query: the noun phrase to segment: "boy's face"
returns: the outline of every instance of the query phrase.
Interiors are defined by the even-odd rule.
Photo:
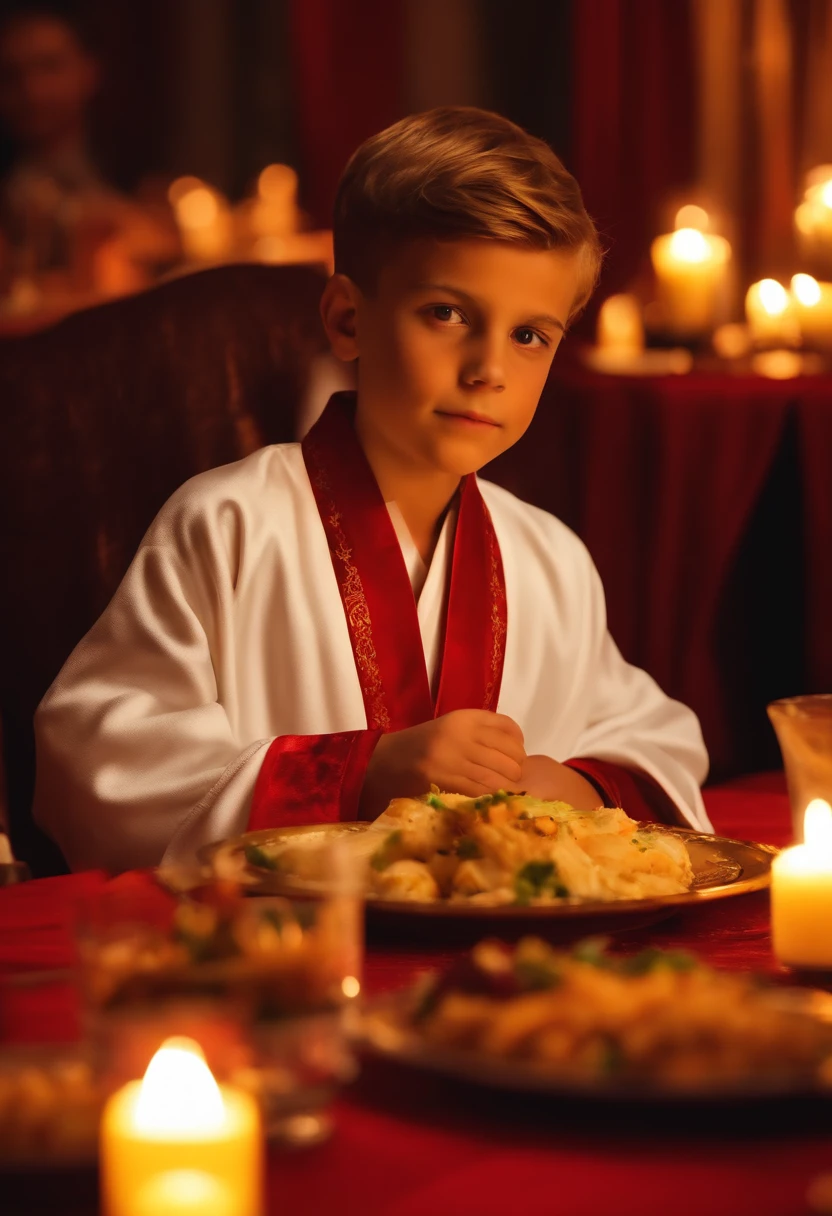
[[[579,285],[578,255],[563,251],[543,251],[486,240],[441,241],[419,238],[404,245],[381,271],[372,296],[355,291],[354,339],[358,363],[358,431],[368,452],[414,472],[429,469],[457,478],[480,468],[516,442],[530,424]]]

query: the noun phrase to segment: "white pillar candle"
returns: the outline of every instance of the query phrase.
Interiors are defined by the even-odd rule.
[[[706,335],[717,324],[720,301],[726,291],[728,266],[731,255],[730,245],[725,238],[702,232],[695,228],[681,227],[674,232],[657,237],[651,244],[651,257],[657,282],[657,295],[662,324],[667,331],[681,337]]]
[[[791,281],[791,293],[794,300],[796,318],[804,345],[817,349],[826,350],[832,349],[832,283],[820,283],[808,274],[796,274]]]
[[[799,339],[799,331],[795,315],[794,302],[782,284],[773,279],[765,279],[751,285],[747,291],[745,304],[747,321],[754,344],[758,346],[778,347],[795,345]]]
[[[627,294],[616,294],[607,298],[599,310],[596,335],[597,347],[623,354],[640,354],[644,348],[644,330],[640,306],[635,296]]]
[[[804,823],[804,843],[784,850],[773,860],[771,882],[772,933],[774,954],[783,964],[808,968],[832,968],[832,807],[823,799],[814,799],[806,809]]]
[[[216,1083],[196,1043],[186,1039],[168,1039],[148,1065],[144,1080],[129,1083],[110,1098],[103,1113],[101,1132],[101,1168],[102,1208],[106,1216],[220,1216],[260,1216],[262,1209],[262,1135],[258,1109],[252,1097],[242,1091]]]
[[[173,205],[185,257],[190,261],[208,263],[223,261],[230,256],[233,243],[232,215],[227,202],[219,192],[204,184],[200,183],[174,195]]]

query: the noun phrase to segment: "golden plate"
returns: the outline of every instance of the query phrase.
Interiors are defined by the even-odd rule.
[[[427,1041],[407,1021],[418,987],[380,997],[349,1010],[346,1023],[348,1035],[357,1049],[389,1062],[431,1072],[451,1079],[503,1091],[577,1100],[633,1103],[673,1102],[756,1101],[769,1098],[807,1097],[832,1098],[832,1076],[828,1076],[829,1059],[813,1077],[799,1072],[764,1078],[753,1075],[730,1083],[716,1076],[712,1082],[690,1087],[657,1083],[567,1077],[554,1066],[527,1060],[490,1056],[482,1052],[438,1046]],[[778,1003],[792,1011],[798,1011],[821,1022],[832,1023],[832,994],[817,990],[785,988],[777,992]]]
[[[597,917],[616,920],[653,912],[660,913],[759,890],[769,885],[771,861],[778,851],[773,846],[730,839],[685,829],[649,824],[650,831],[661,831],[680,838],[686,843],[695,875],[692,890],[679,894],[634,900],[556,902],[529,906],[442,901],[391,900],[369,895],[366,902],[368,912],[394,917],[438,918],[477,922],[497,917],[508,921],[585,920]],[[246,847],[295,843],[302,836],[312,847],[375,829],[371,822],[350,822],[259,830],[205,846],[198,856],[219,877],[230,877],[244,869],[240,858]],[[248,888],[251,894],[288,896],[308,894],[311,886],[284,874],[251,874]]]

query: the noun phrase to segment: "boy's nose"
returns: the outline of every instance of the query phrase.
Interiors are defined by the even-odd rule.
[[[461,378],[464,385],[472,389],[481,388],[487,388],[493,391],[502,391],[505,386],[505,375],[503,367],[503,362],[496,347],[483,344],[475,351],[470,351],[470,356],[463,368]]]

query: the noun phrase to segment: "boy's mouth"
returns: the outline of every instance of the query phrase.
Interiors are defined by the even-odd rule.
[[[451,411],[435,410],[436,415],[464,426],[495,428],[500,428],[502,424],[491,418],[473,411]]]

